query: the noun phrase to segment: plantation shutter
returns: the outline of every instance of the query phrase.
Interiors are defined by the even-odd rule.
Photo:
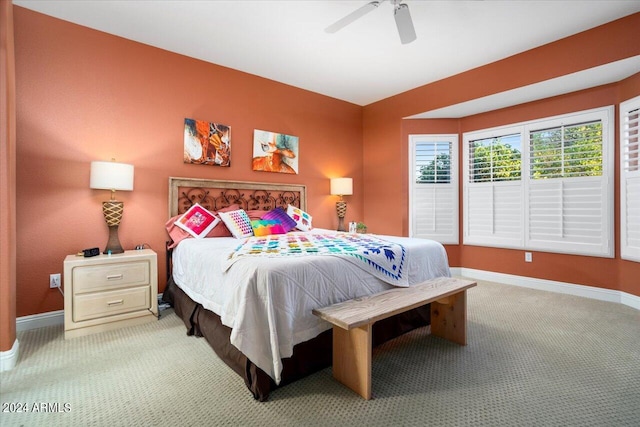
[[[463,218],[464,244],[538,250],[549,252],[609,257],[614,255],[613,232],[613,159],[614,153],[613,106],[591,110],[464,134],[464,191]],[[626,219],[631,226],[625,229],[627,240],[640,260],[640,169],[638,154],[638,132],[630,130],[627,156]],[[629,118],[630,127],[638,124],[639,100]]]
[[[603,130],[607,119],[597,114],[590,113],[570,118],[571,123],[565,123],[565,119],[545,121],[528,127],[529,160],[527,209],[528,214],[526,244],[528,248],[541,250],[604,256],[613,256],[613,248],[609,237],[611,224],[610,181],[605,171],[605,153],[603,149]]]
[[[621,258],[640,262],[640,138],[640,96],[620,104],[620,119],[621,123],[620,134],[620,203],[621,225],[620,231],[621,235]]]
[[[410,192],[409,196],[410,208],[409,224],[411,237],[425,238],[432,239],[444,244],[458,244],[458,157],[457,150],[458,142],[457,135],[410,135],[411,154],[410,159]]]
[[[523,245],[522,229],[523,225],[523,187],[521,179],[521,164],[520,133],[500,136],[481,136],[472,140],[465,140],[465,167],[464,244],[517,248]]]

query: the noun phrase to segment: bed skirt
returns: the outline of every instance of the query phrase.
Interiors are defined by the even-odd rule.
[[[292,357],[284,359],[281,383],[277,385],[268,375],[254,364],[234,346],[230,342],[231,329],[221,323],[220,317],[192,300],[170,278],[163,294],[163,301],[170,303],[187,328],[187,334],[205,338],[220,359],[242,377],[247,387],[257,400],[266,401],[271,390],[285,385],[330,366],[332,362],[332,330],[327,330],[311,340],[294,345]],[[376,323],[373,328],[373,346],[379,345],[402,334],[430,324],[430,306],[426,305]]]

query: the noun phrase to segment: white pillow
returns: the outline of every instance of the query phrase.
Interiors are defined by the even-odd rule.
[[[176,226],[184,230],[196,238],[204,238],[221,220],[197,203],[190,208],[174,222]]]
[[[296,228],[303,231],[309,231],[313,228],[312,225],[312,216],[306,212],[292,205],[288,205],[287,213],[296,223]]]
[[[243,238],[253,236],[253,231],[250,219],[246,212],[241,209],[228,212],[218,212],[218,214],[231,233],[236,238]]]

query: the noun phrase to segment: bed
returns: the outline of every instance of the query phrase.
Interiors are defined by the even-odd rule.
[[[395,286],[410,286],[435,277],[450,276],[446,253],[440,244],[429,240],[367,235],[368,241],[382,241],[402,250],[403,283],[397,283],[368,271],[355,261],[347,262],[344,256],[262,256],[241,258],[234,262],[228,262],[245,241],[228,236],[199,239],[183,239],[177,245],[172,241],[168,242],[168,282],[162,298],[171,304],[186,326],[188,334],[205,338],[218,356],[242,378],[256,400],[265,401],[272,390],[331,365],[332,349],[331,325],[312,314],[310,310],[345,300],[385,291]],[[196,203],[210,211],[218,212],[227,209],[243,209],[254,219],[273,209],[286,209],[291,205],[306,211],[306,188],[302,185],[169,178],[169,218],[176,218]],[[429,306],[419,308],[376,324],[373,333],[375,346],[415,328],[429,325]],[[293,231],[281,239],[323,240],[329,238],[358,240],[356,236],[327,230],[313,229],[305,232]]]

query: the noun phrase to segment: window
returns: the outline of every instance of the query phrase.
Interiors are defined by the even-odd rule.
[[[464,187],[464,240],[466,244],[515,248],[609,257],[613,256],[612,236],[613,232],[613,128],[611,124],[613,109],[609,107],[600,109],[544,119],[496,129],[465,134],[465,159],[466,165]]]
[[[522,197],[522,153],[521,128],[503,128],[465,135],[465,163],[467,167],[465,171],[464,240],[465,244],[472,244],[505,247],[519,247],[523,246],[522,233],[522,212],[524,203]]]
[[[458,135],[410,135],[409,139],[410,147],[410,171],[409,200],[410,208],[409,225],[411,237],[429,238],[447,244],[455,244],[459,243],[458,227]]]
[[[621,237],[621,258],[640,262],[640,123],[640,96],[620,104],[620,203],[621,225],[620,229]]]
[[[521,174],[521,153],[520,134],[501,136],[475,140],[471,141],[469,149],[471,162],[469,165],[470,169],[470,178],[472,182],[485,182],[508,181],[520,180]]]
[[[610,164],[607,176],[603,176],[605,167],[603,146],[605,142],[613,149],[613,134],[603,135],[604,128],[611,129],[607,115],[599,112],[587,112],[543,121],[528,126],[530,155],[529,164],[527,240],[529,247],[543,250],[605,256],[613,256],[612,233],[612,206],[613,188],[609,179],[613,169]]]
[[[567,178],[585,176],[602,176],[602,121],[571,125],[569,126],[561,125],[553,128],[533,131],[530,134],[530,178],[538,179]]]

